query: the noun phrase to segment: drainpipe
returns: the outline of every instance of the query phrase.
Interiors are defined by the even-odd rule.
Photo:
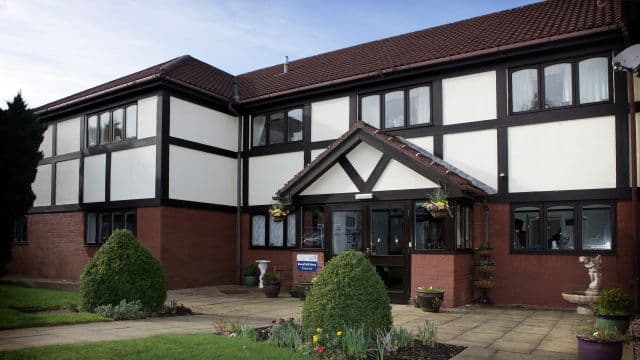
[[[241,114],[235,109],[234,105],[239,103],[240,98],[238,92],[237,79],[233,76],[232,83],[232,94],[233,96],[228,103],[228,110],[235,116],[237,116],[238,120],[237,147],[238,145],[237,156],[236,192],[236,200],[237,204],[236,209],[236,271],[236,280],[239,284],[241,280],[241,225],[242,179],[242,128],[243,123]]]
[[[483,236],[484,240],[483,243],[486,247],[490,247],[489,236],[489,209],[486,198],[483,203],[483,219],[484,227]]]
[[[634,74],[633,71],[626,71],[627,79],[627,89],[629,106],[630,138],[631,164],[631,202],[632,208],[631,212],[632,224],[632,241],[635,247],[633,284],[634,288],[634,313],[640,313],[640,281],[639,277],[640,255],[640,244],[638,244],[638,199],[637,164],[636,122],[635,97],[633,79]]]

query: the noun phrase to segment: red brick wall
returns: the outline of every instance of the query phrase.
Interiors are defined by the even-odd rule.
[[[210,211],[171,207],[161,207],[161,260],[164,267],[168,283],[171,289],[236,283],[236,214],[231,212]],[[146,217],[146,213],[142,221],[155,220],[155,216]],[[143,228],[147,228],[148,224],[143,224]]]
[[[525,254],[509,254],[510,228],[509,221],[510,217],[508,204],[489,204],[490,230],[489,238],[495,253],[494,258],[496,265],[496,286],[490,291],[490,295],[497,304],[525,304],[558,307],[568,307],[573,306],[561,300],[561,292],[568,291],[585,290],[588,284],[588,277],[585,268],[578,261],[578,256]],[[603,256],[603,288],[619,287],[631,293],[630,283],[633,273],[633,247],[630,230],[631,222],[630,215],[630,201],[620,201],[617,207],[617,256]]]
[[[12,247],[12,260],[8,267],[8,273],[37,278],[62,279],[78,281],[85,266],[98,248],[94,247],[88,247],[84,245],[85,220],[83,212],[68,212],[66,213],[36,214],[28,215],[27,232],[27,245],[17,245]]]
[[[427,287],[441,288],[445,290],[445,295],[443,305],[445,307],[450,307],[459,306],[471,302],[471,254],[441,254],[413,253],[411,256],[411,297],[415,297],[416,291],[418,286]]]

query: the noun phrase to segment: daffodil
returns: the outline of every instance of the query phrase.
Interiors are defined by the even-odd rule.
[[[323,332],[322,331],[322,329],[318,327],[317,329],[316,327],[316,332],[319,333]]]
[[[340,337],[341,335],[342,337],[343,333],[342,331],[338,331],[337,330],[336,335]]]
[[[318,343],[318,339],[319,339],[318,335],[313,335],[312,339],[313,343],[313,344],[317,344]]]

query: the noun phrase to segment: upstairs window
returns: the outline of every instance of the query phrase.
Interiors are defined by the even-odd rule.
[[[303,133],[303,112],[302,108],[296,108],[286,111],[280,111],[271,113],[252,116],[251,132],[252,147],[279,144],[302,141]]]
[[[561,107],[568,106],[573,104],[573,96],[572,67],[570,63],[561,63],[544,67],[544,92],[545,96],[544,104],[545,108]]]
[[[377,128],[394,129],[431,124],[431,95],[430,86],[419,86],[416,87],[394,90],[378,94],[368,94],[360,98],[360,120]]]
[[[583,104],[606,101],[609,100],[609,62],[607,57],[597,57],[583,60],[578,63],[579,83],[580,103]]]
[[[128,105],[130,106],[121,107],[107,111],[102,112],[98,114],[93,114],[86,117],[86,146],[91,147],[121,141],[125,139],[136,138],[137,134],[137,105]]]

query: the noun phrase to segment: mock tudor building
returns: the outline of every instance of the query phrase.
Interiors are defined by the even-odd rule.
[[[612,57],[637,39],[637,11],[630,2],[610,0],[552,0],[338,50],[234,76],[187,55],[61,99],[35,109],[47,126],[41,149],[44,154],[32,187],[37,197],[24,223],[18,226],[10,272],[30,277],[78,280],[86,264],[115,228],[130,228],[164,265],[170,289],[239,283],[241,266],[259,259],[271,260],[270,269],[280,273],[286,286],[313,273],[299,271],[295,261],[300,254],[318,255],[319,267],[347,248],[366,252],[386,284],[392,301],[406,303],[420,285],[445,288],[445,307],[470,303],[480,295],[472,280],[479,276],[472,266],[480,260],[471,250],[484,244],[494,248],[495,284],[489,294],[496,303],[564,306],[561,291],[585,289],[588,280],[578,256],[602,254],[604,285],[632,291],[637,246],[632,239],[631,159],[626,74],[612,69]],[[435,218],[421,205],[438,189],[445,190],[453,207],[453,217]],[[284,221],[275,221],[266,212],[276,199],[291,211]],[[635,81],[637,103],[640,83]]]

